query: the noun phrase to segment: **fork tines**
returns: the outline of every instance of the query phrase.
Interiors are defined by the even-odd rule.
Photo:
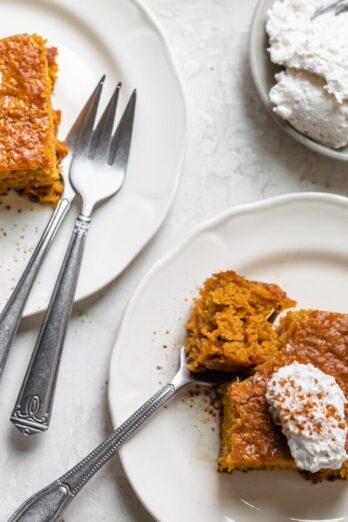
[[[113,132],[120,91],[122,86],[121,82],[118,83],[104,111],[95,127],[97,112],[105,80],[105,76],[103,76],[93,94],[95,101],[85,119],[85,123],[79,135],[74,151],[76,155],[85,155],[92,160],[105,159],[106,156],[108,165],[116,164],[129,155],[136,102],[136,90],[134,90],[130,98],[118,125],[113,135]],[[122,158],[118,157],[122,154]]]

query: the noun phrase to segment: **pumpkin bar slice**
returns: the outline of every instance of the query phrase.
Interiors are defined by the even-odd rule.
[[[279,312],[295,304],[278,285],[260,282],[250,281],[232,271],[228,271],[216,274],[206,280],[200,291],[199,297],[195,300],[191,316],[186,326],[187,330],[186,348],[190,371],[198,372],[206,370],[235,371],[256,366],[262,363],[271,355],[278,351],[279,341],[270,319],[275,317]]]
[[[299,310],[295,312],[290,312],[281,320],[278,331],[282,347],[280,353],[258,368],[255,374],[243,381],[236,381],[225,386],[223,390],[223,418],[221,430],[221,449],[218,468],[222,471],[261,469],[282,469],[293,470],[297,469],[289,450],[286,437],[282,434],[280,426],[275,425],[271,417],[265,395],[268,381],[276,370],[295,361],[305,364],[310,363],[325,373],[334,377],[344,393],[348,398],[348,315],[328,312]],[[315,481],[327,478],[348,478],[348,460],[337,470],[324,470],[306,475]],[[348,410],[346,406],[346,417],[348,423]],[[348,452],[348,439],[346,445]]]
[[[51,97],[58,68],[55,60],[56,50],[47,48],[44,39],[37,35],[20,34],[1,39],[0,44],[0,194],[5,194],[12,188],[29,196],[34,201],[56,203],[62,191],[62,183],[59,170],[59,162],[66,153],[66,146],[55,138],[61,113],[53,111]]]

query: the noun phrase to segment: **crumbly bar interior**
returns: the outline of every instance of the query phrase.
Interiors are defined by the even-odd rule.
[[[195,300],[191,316],[186,326],[188,333],[186,343],[186,347],[190,370],[197,372],[209,369],[225,371],[235,371],[253,367],[263,362],[271,355],[277,352],[279,348],[279,342],[269,317],[295,304],[277,285],[262,283],[248,280],[231,271],[216,274],[206,281],[200,291],[199,297]]]

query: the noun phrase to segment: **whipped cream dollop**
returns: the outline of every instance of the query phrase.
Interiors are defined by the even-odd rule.
[[[281,426],[283,432],[287,438],[291,454],[295,461],[298,468],[314,473],[322,469],[339,469],[348,457],[346,450],[346,444],[348,428],[345,416],[345,407],[347,401],[342,390],[333,377],[324,373],[311,364],[301,364],[295,361],[291,364],[280,368],[272,376],[267,385],[266,398],[268,402],[270,412],[275,423]]]
[[[276,74],[277,83],[270,92],[270,99],[274,106],[274,112],[284,119],[289,121],[297,130],[317,141],[333,148],[340,148],[346,145],[348,140],[348,102],[339,104],[333,95],[324,90],[325,82],[322,78],[306,71],[291,69]]]
[[[270,92],[271,101],[275,104],[275,112],[287,120],[301,132],[320,142],[335,148],[340,148],[348,143],[347,123],[348,103],[348,3],[341,2],[339,8],[326,10],[319,16],[314,16],[320,9],[331,5],[333,0],[276,0],[269,11],[266,27],[270,43],[269,51],[272,62],[284,66],[286,70],[275,78],[279,82]]]

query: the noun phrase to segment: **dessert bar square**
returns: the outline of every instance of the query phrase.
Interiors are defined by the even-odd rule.
[[[259,469],[296,469],[295,463],[291,456],[286,439],[279,426],[275,425],[270,415],[265,395],[267,382],[278,368],[290,364],[295,360],[304,364],[311,363],[325,373],[334,377],[347,398],[348,395],[348,315],[328,312],[300,310],[288,313],[281,321],[277,331],[281,345],[280,353],[259,367],[254,375],[243,381],[236,381],[223,388],[223,418],[221,430],[221,451],[219,461],[219,470],[224,471]],[[322,470],[314,474],[309,474],[314,481],[326,478],[348,478],[348,461],[338,470]],[[346,417],[348,422],[348,409],[346,405]]]
[[[57,66],[55,61],[56,49],[47,49],[44,39],[37,35],[22,34],[0,39],[0,194],[6,194],[11,187],[27,194],[35,201],[55,203],[62,191],[62,184],[59,171],[59,163],[67,148],[55,138],[60,114],[52,109],[51,96],[57,72]]]

